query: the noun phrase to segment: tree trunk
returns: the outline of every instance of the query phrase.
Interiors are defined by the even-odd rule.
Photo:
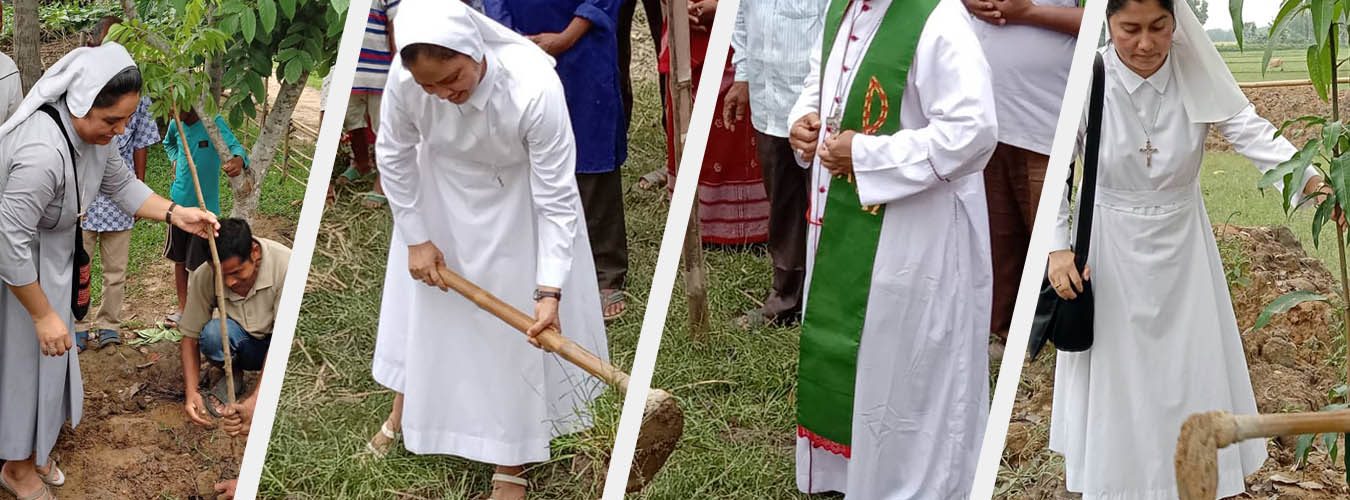
[[[39,49],[40,45],[40,29],[38,13],[38,0],[14,0],[14,14],[13,57],[20,72],[22,87],[25,94],[41,76],[44,70]]]
[[[305,70],[295,82],[281,82],[279,91],[270,106],[270,110],[264,122],[260,124],[261,129],[249,155],[250,167],[236,179],[244,180],[237,185],[233,179],[231,185],[235,190],[232,217],[249,219],[256,210],[259,202],[260,189],[254,188],[261,185],[282,141],[288,133],[292,114],[304,89],[309,73]]]

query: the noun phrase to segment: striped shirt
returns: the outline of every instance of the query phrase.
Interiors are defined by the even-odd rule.
[[[123,133],[115,138],[119,152],[126,168],[134,172],[134,151],[147,148],[159,142],[161,138],[158,127],[149,111],[151,103],[149,97],[142,95],[137,109],[128,122]],[[133,215],[125,212],[106,195],[100,194],[86,210],[86,216],[81,225],[84,230],[98,232],[117,232],[131,230],[134,224]]]
[[[392,27],[392,22],[399,0],[372,0],[366,28],[353,82],[352,92],[356,94],[382,94],[393,57],[390,47],[389,31]]]
[[[756,130],[777,137],[787,137],[788,131],[787,115],[797,100],[810,69],[809,61],[814,44],[821,35],[824,13],[829,0],[776,0],[772,1],[741,1],[732,38],[733,55],[732,62],[735,66],[735,80],[749,82],[751,120]]]

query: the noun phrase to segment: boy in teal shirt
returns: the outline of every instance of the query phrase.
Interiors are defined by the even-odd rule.
[[[198,175],[206,209],[219,216],[220,212],[219,193],[221,171],[230,177],[238,176],[247,166],[247,152],[234,135],[225,120],[219,114],[213,119],[233,157],[222,165],[219,155],[213,146],[204,125],[194,111],[186,111],[179,114]],[[174,262],[175,283],[178,300],[178,311],[165,319],[171,324],[176,324],[181,317],[186,300],[189,273],[210,258],[207,241],[170,225],[164,253],[165,257]],[[197,198],[178,127],[178,120],[170,123],[162,143],[175,168],[174,180],[170,189],[170,198],[176,204],[187,207],[198,207]]]

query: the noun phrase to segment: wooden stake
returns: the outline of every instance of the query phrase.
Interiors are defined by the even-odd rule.
[[[235,386],[232,367],[232,357],[227,326],[227,318],[223,307],[226,300],[224,292],[223,276],[214,234],[207,232],[207,240],[215,275],[215,290],[217,305],[217,312],[224,362],[224,368],[227,386],[227,404],[232,406],[235,402]],[[186,133],[176,103],[173,108],[173,119],[177,127],[180,138],[180,142],[186,158],[199,206],[202,210],[206,210],[206,206],[203,193],[191,149],[186,138]]]
[[[667,0],[666,5],[667,34],[670,54],[669,89],[672,102],[672,129],[676,135],[672,140],[674,147],[671,153],[678,167],[684,150],[693,105],[689,15],[686,0]],[[703,253],[699,220],[699,198],[696,194],[690,214],[690,219],[682,251],[682,258],[685,275],[685,290],[688,303],[688,327],[691,337],[697,341],[704,340],[708,329],[707,282],[706,261]]]

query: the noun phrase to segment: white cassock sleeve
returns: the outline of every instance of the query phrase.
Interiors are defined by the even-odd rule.
[[[401,70],[395,69],[391,73],[383,94],[379,129],[376,142],[376,157],[382,185],[393,216],[394,224],[402,239],[410,247],[430,240],[419,205],[420,189],[420,166],[417,159],[417,145],[420,139],[416,115],[409,110],[403,94],[398,75]]]
[[[1267,120],[1257,114],[1254,105],[1250,104],[1235,116],[1214,125],[1225,139],[1232,145],[1235,151],[1252,161],[1258,170],[1264,173],[1290,159],[1298,152],[1297,148],[1282,136],[1276,137],[1277,129]],[[1309,166],[1304,173],[1303,182],[1319,174],[1315,167]],[[1297,186],[1299,190],[1293,199],[1293,206],[1297,206],[1303,199],[1302,186]],[[1277,186],[1282,188],[1284,183],[1280,182]]]
[[[940,8],[930,18],[918,43],[906,92],[917,92],[917,101],[929,124],[921,128],[901,130],[889,136],[869,136],[858,134],[853,139],[851,153],[861,204],[876,205],[897,201],[922,192],[934,185],[981,172],[997,143],[997,121],[989,67],[977,38],[966,22],[948,23],[939,18]],[[907,105],[916,101],[905,98]]]
[[[1074,177],[1081,162],[1086,136],[1086,128],[1090,104],[1085,106],[1078,133],[1076,136],[1075,151],[1072,157],[1080,161],[1070,165],[1065,181],[1067,183],[1058,210],[1054,226],[1050,252],[1071,249],[1071,213],[1077,213],[1077,197],[1073,197],[1074,189]]]
[[[801,93],[789,113],[786,125],[790,135],[794,124],[803,117],[811,113],[819,113],[822,45],[823,31],[823,22],[822,28],[812,47],[809,59],[809,71],[804,81]],[[794,151],[794,157],[802,168],[810,168],[812,163],[803,161],[802,157]]]
[[[562,288],[571,269],[573,244],[576,236],[581,203],[575,176],[576,150],[572,129],[561,84],[555,82],[546,86],[545,90],[525,107],[521,133],[525,140],[531,163],[530,187],[536,216],[537,238],[537,286]]]

